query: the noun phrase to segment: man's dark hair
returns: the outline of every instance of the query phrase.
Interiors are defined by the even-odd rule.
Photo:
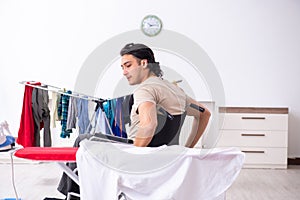
[[[156,62],[155,59],[153,51],[147,46],[143,44],[138,44],[131,43],[127,44],[121,49],[120,54],[122,56],[127,54],[132,55],[140,60],[145,59],[148,61],[148,65],[147,66],[151,72],[153,72],[156,76],[161,77],[163,76],[163,73],[160,67],[159,62]]]

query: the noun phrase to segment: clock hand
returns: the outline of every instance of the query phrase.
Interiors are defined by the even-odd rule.
[[[149,27],[157,26],[157,24],[152,24],[148,22],[147,23]]]
[[[147,22],[148,26],[151,27],[153,26],[151,23]]]

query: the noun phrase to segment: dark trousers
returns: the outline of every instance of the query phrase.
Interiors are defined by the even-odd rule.
[[[49,98],[48,95],[48,91],[40,89],[34,88],[32,92],[32,110],[34,125],[34,146],[40,147],[40,132],[41,128],[44,128],[44,135],[43,139],[44,139],[43,143],[45,147],[50,147],[52,144],[50,126],[50,111],[48,107]]]

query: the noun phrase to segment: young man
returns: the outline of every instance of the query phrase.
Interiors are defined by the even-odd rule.
[[[205,108],[203,112],[191,107],[191,104],[204,108],[204,106],[185,94],[183,90],[174,84],[167,81],[162,78],[163,72],[161,71],[159,63],[155,61],[154,53],[149,47],[143,44],[137,44],[131,43],[126,45],[120,52],[121,57],[121,66],[123,71],[123,75],[127,78],[129,85],[139,85],[133,93],[134,103],[131,112],[131,125],[128,137],[134,140],[134,146],[158,146],[162,144],[178,144],[178,136],[175,142],[172,143],[172,133],[170,134],[170,138],[164,138],[161,143],[158,142],[152,143],[156,138],[156,129],[158,124],[157,115],[158,106],[160,107],[172,115],[181,115],[186,114],[194,117],[192,130],[185,145],[187,147],[194,147],[202,135],[208,123],[211,114],[208,109]]]
[[[123,72],[123,74],[127,79],[130,85],[139,85],[133,93],[134,102],[131,111],[131,123],[128,135],[129,138],[134,140],[134,145],[142,147],[151,146],[153,147],[163,145],[163,144],[170,145],[179,143],[179,134],[181,126],[177,126],[171,123],[172,127],[167,126],[158,130],[159,121],[158,118],[158,111],[160,107],[165,111],[173,116],[175,123],[181,123],[180,120],[183,119],[186,114],[194,117],[192,130],[185,145],[187,147],[194,147],[203,133],[208,123],[211,114],[204,106],[185,94],[183,90],[174,84],[162,79],[163,72],[161,71],[159,63],[155,61],[155,58],[152,50],[144,44],[135,44],[131,43],[126,45],[121,51],[121,65]],[[64,174],[57,189],[65,195],[69,192],[79,193],[79,186]],[[86,138],[90,138],[91,134],[82,134],[77,137],[74,146],[78,147],[81,141]],[[205,109],[203,113],[189,106],[192,104],[199,106]],[[72,170],[76,168],[76,163],[70,163],[69,166]],[[177,120],[179,116],[179,121]]]

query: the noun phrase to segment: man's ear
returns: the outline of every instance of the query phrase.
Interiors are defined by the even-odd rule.
[[[146,68],[147,66],[147,61],[148,60],[145,59],[141,60],[141,64],[143,68]]]

